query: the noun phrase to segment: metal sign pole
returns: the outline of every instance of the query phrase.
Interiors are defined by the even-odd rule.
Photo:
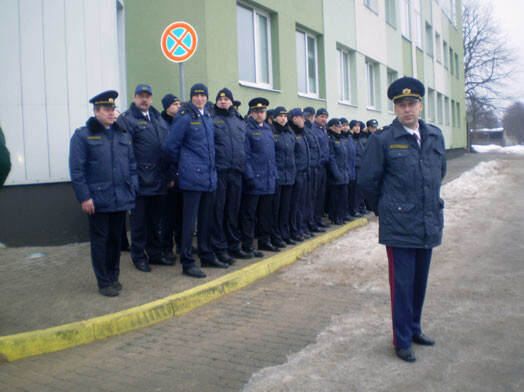
[[[185,102],[185,83],[184,66],[184,62],[180,62],[179,64],[180,84],[180,100],[183,102]]]

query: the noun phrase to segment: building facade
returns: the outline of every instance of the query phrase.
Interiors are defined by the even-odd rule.
[[[70,188],[68,170],[69,138],[92,112],[87,99],[105,89],[118,89],[120,110],[125,110],[132,99],[132,92],[138,83],[149,83],[153,90],[153,105],[161,108],[160,99],[167,93],[181,94],[179,66],[167,60],[160,51],[160,38],[165,28],[174,21],[188,21],[199,35],[196,53],[184,64],[186,92],[196,81],[208,85],[211,101],[221,87],[228,87],[243,104],[239,111],[246,113],[248,100],[263,95],[274,106],[327,108],[331,116],[366,121],[374,117],[383,125],[394,120],[393,108],[386,95],[387,86],[398,77],[413,76],[423,81],[427,88],[423,119],[442,128],[448,149],[464,149],[467,143],[465,108],[462,33],[460,0],[196,0],[191,1],[153,0],[3,0],[0,21],[2,56],[0,60],[0,77],[5,92],[0,99],[0,120],[13,161],[13,168],[0,195],[0,241],[10,245],[62,243],[87,239],[87,225]]]

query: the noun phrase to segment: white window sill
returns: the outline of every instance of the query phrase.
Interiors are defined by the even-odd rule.
[[[320,98],[318,96],[302,93],[298,92],[297,95],[300,97],[315,100],[319,101],[326,102],[326,99]]]
[[[367,107],[367,110],[370,111],[381,113],[382,111],[377,109],[374,107]]]
[[[358,106],[348,101],[338,101],[337,103],[342,105],[351,107],[358,108]]]
[[[253,83],[249,82],[239,81],[239,85],[245,87],[247,87],[261,90],[273,92],[277,93],[281,93],[281,90],[277,90],[272,88],[271,86]]]

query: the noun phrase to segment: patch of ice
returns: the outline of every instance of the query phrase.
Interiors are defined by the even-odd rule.
[[[490,144],[492,145],[473,145],[471,146],[474,151],[478,153],[486,153],[490,152],[492,153],[513,154],[524,155],[524,145],[517,145],[504,147],[497,145]]]

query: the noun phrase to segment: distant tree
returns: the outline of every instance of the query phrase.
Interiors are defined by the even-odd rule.
[[[516,51],[509,47],[493,14],[491,3],[480,0],[463,0],[463,7],[462,18],[463,22],[464,56],[465,90],[467,103],[468,114],[473,118],[473,122],[480,122],[475,116],[493,109],[500,110],[512,98],[506,94],[508,89],[504,87],[517,72]]]
[[[467,111],[471,116],[472,120],[470,124],[470,129],[493,128],[497,128],[501,126],[501,122],[496,113],[495,109],[488,106],[482,104],[475,100],[468,100],[467,103]]]
[[[519,144],[524,144],[524,103],[520,102],[516,102],[509,106],[506,110],[503,119],[503,125],[505,129],[506,134],[513,137],[517,139]]]

